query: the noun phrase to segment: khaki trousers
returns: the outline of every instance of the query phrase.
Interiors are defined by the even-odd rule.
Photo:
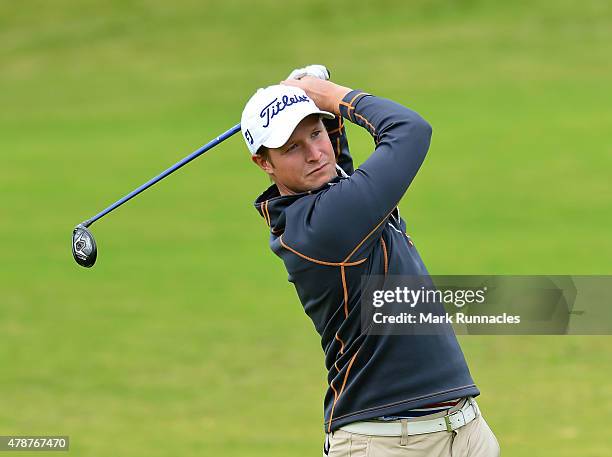
[[[479,415],[478,417],[466,425],[452,432],[444,431],[419,435],[410,435],[403,437],[390,437],[363,435],[337,430],[330,437],[330,444],[329,457],[498,457],[500,453],[499,443],[483,417]]]

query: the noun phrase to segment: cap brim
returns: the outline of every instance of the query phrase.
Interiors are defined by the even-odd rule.
[[[270,136],[261,144],[268,148],[279,148],[287,142],[293,133],[298,124],[306,117],[313,114],[318,114],[327,119],[334,119],[335,115],[327,111],[315,110],[314,111],[305,113],[301,116],[296,117],[286,124],[286,128],[282,129],[278,129],[270,134]]]

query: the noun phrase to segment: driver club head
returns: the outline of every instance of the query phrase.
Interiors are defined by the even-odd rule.
[[[97,256],[97,248],[94,237],[84,225],[80,224],[74,228],[72,238],[72,253],[75,260],[81,266],[89,268],[95,264]]]

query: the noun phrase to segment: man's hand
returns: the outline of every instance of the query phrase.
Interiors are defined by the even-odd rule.
[[[308,76],[305,76],[298,80],[292,79],[282,81],[281,84],[298,87],[304,90],[309,97],[313,100],[319,109],[331,112],[340,116],[339,105],[345,95],[349,93],[352,89],[338,85],[332,82]]]
[[[326,67],[322,65],[315,64],[313,65],[309,65],[305,67],[296,69],[292,71],[286,79],[290,80],[291,79],[297,80],[301,79],[306,76],[311,76],[319,79],[326,80],[330,80],[330,72]]]

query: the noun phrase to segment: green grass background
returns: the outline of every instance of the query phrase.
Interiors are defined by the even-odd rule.
[[[74,456],[307,456],[320,454],[325,373],[319,340],[298,301],[279,259],[268,251],[266,226],[251,204],[268,182],[252,164],[238,135],[96,224],[93,229],[100,248],[96,268],[84,271],[73,262],[69,247],[71,228],[239,121],[243,104],[257,87],[280,81],[294,67],[316,62],[328,65],[336,82],[396,100],[420,112],[435,128],[429,156],[400,208],[430,272],[439,274],[611,274],[612,60],[612,6],[606,0],[556,1],[413,0],[276,2],[127,0],[121,1],[0,1],[0,434],[68,434]],[[507,456],[608,456],[611,451],[607,420],[612,413],[612,340],[606,336],[461,337],[460,341],[482,395],[480,403]],[[358,163],[372,151],[372,140],[358,128],[350,128],[350,143]]]

